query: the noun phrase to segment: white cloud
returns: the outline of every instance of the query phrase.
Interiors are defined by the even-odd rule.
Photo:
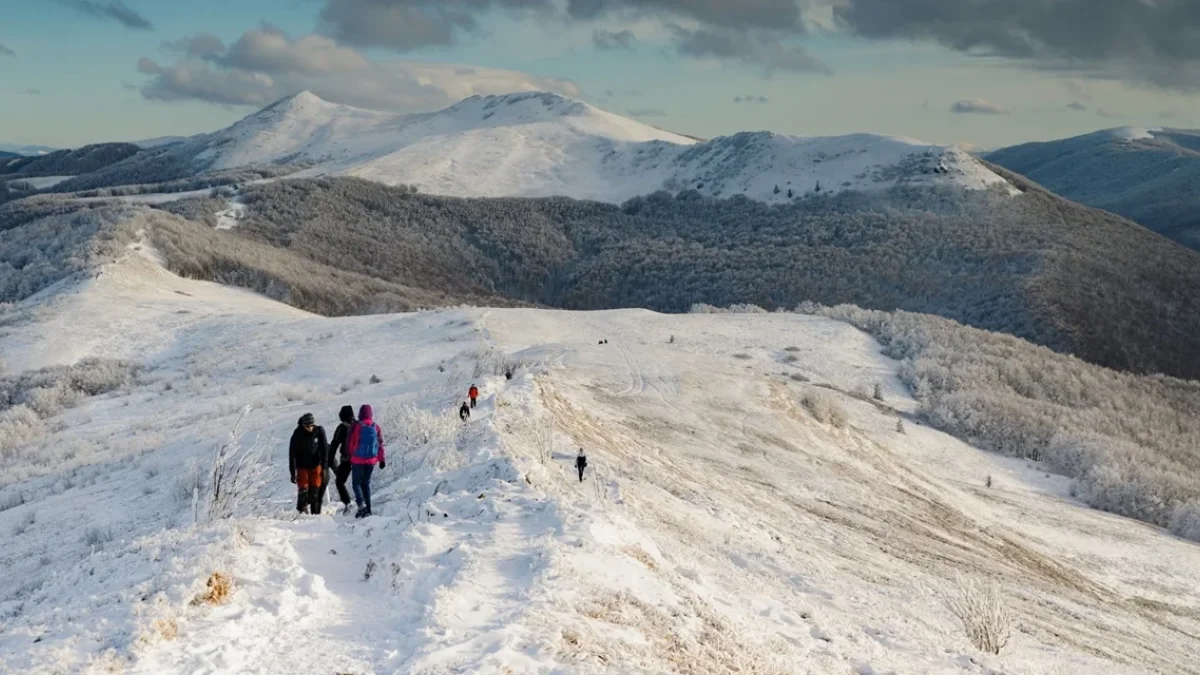
[[[267,27],[248,31],[220,54],[207,50],[203,58],[186,58],[165,66],[145,57],[139,60],[138,71],[150,78],[140,89],[147,99],[165,101],[197,100],[226,105],[262,106],[307,89],[326,100],[362,107],[401,112],[425,111],[444,107],[469,96],[526,91],[552,91],[571,96],[582,96],[579,88],[570,81],[536,76],[513,71],[462,64],[442,64],[401,60],[371,61],[357,51],[340,45],[325,36],[310,35],[292,39],[277,28]]]

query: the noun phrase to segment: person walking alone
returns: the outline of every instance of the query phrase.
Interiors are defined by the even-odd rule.
[[[469,390],[469,394],[470,408],[473,409],[475,408],[477,403],[477,399],[479,395],[479,391],[476,385],[472,384]]]
[[[340,421],[336,429],[329,447],[327,467],[332,467],[338,495],[343,505],[343,512],[348,513],[350,509],[351,497],[346,484],[350,477],[352,468],[348,444],[349,434],[355,422],[354,412],[352,406],[347,405],[342,407],[339,413]]]
[[[302,514],[307,513],[320,514],[322,509],[322,484],[328,452],[328,444],[323,427],[315,425],[314,415],[307,413],[300,418],[291,438],[289,448],[289,469],[291,476],[291,482],[297,486],[297,511]]]
[[[380,427],[373,421],[373,408],[369,405],[361,405],[359,412],[359,418],[350,431],[347,443],[350,449],[350,456],[353,490],[357,507],[356,518],[371,517],[371,476],[377,464],[381,470],[386,468],[385,446]]]
[[[470,409],[467,402],[464,402],[459,410],[460,421],[466,422],[471,416]]]
[[[584,477],[584,473],[587,466],[587,458],[583,448],[580,448],[575,464],[578,471],[579,480],[582,484]]]

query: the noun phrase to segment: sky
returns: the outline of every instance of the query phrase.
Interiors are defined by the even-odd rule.
[[[751,129],[814,137],[870,131],[980,149],[1070,136],[1116,126],[1200,128],[1200,2],[1193,0],[520,0],[49,0],[0,0],[0,143],[73,147],[93,142],[187,135],[218,129],[282,97],[307,89],[330,101],[406,113],[440,109],[471,95],[537,90],[556,91],[669,130],[707,138]]]

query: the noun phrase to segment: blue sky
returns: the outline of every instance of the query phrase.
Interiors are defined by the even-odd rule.
[[[1126,0],[978,0],[977,15],[963,14],[959,0],[664,0],[213,0],[203,3],[186,0],[0,0],[0,142],[69,147],[89,142],[190,134],[222,127],[274,99],[304,88],[338,102],[403,111],[437,109],[469,94],[550,88],[670,130],[708,137],[756,128],[803,136],[872,132],[988,147],[1067,136],[1120,125],[1200,127],[1200,48],[1186,41],[1200,29],[1200,12],[1183,0],[1140,3],[1132,14]],[[1079,12],[1074,23],[1054,24],[1072,11]]]

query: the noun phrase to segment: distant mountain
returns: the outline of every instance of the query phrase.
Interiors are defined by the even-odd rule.
[[[143,140],[133,141],[132,144],[144,149],[154,148],[177,143],[188,139],[190,137],[184,136],[162,136]]]
[[[25,156],[32,156],[45,154],[59,150],[53,147],[36,145],[23,145],[4,143],[0,143],[0,152],[8,153]]]
[[[46,176],[71,176],[93,172],[134,156],[141,150],[138,146],[125,143],[106,143],[86,146],[71,150],[60,150],[44,155],[19,157],[0,164],[0,179],[28,178]]]
[[[763,132],[747,132],[703,142],[664,131],[552,93],[529,93],[470,98],[439,112],[410,115],[383,113],[329,103],[306,91],[280,101],[220,131],[157,148],[103,171],[59,186],[65,191],[188,178],[201,173],[264,165],[297,164],[306,167],[298,177],[355,176],[390,185],[412,185],[427,193],[464,197],[565,196],[615,203],[657,191],[694,189],[707,196],[727,197],[741,195],[769,203],[784,203],[810,193],[884,189],[898,185],[948,185],[978,188],[1004,185],[1005,181],[962,150],[907,139],[863,134],[830,138],[798,138]]]
[[[986,156],[987,160],[1024,175],[1059,194],[1084,204],[1118,213],[1189,247],[1200,250],[1200,130],[1117,128],[1050,142],[1024,144],[995,151]]]

